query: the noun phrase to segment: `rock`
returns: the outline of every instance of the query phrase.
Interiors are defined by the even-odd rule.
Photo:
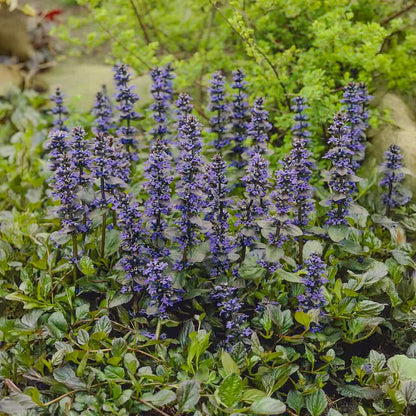
[[[112,95],[114,91],[112,66],[108,65],[96,63],[89,63],[73,58],[63,61],[46,72],[36,77],[36,82],[41,82],[49,84],[49,92],[51,93],[59,86],[67,97],[67,102],[75,104],[79,111],[89,111],[92,107],[95,100],[95,96],[103,84],[107,85],[109,93]],[[136,91],[140,97],[139,105],[150,103],[150,77],[146,76],[139,77],[133,77],[132,83],[136,85]]]
[[[10,11],[6,5],[0,6],[0,55],[4,55],[17,57],[21,61],[26,61],[33,55],[34,51],[32,46],[28,29],[28,17],[18,10]]]
[[[391,144],[398,144],[402,149],[404,160],[404,164],[415,176],[408,175],[407,182],[416,194],[416,120],[415,115],[401,97],[393,93],[387,93],[378,99],[377,107],[382,112],[387,111],[389,122],[384,122],[378,127],[369,133],[369,139],[371,143],[368,148],[367,157],[369,164],[374,157],[379,164],[383,159],[384,153]]]
[[[20,88],[23,86],[23,78],[19,70],[15,66],[9,65],[0,64],[0,96],[4,96],[8,91],[10,87],[14,86]]]

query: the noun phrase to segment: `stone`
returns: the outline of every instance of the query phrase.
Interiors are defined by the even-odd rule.
[[[49,92],[53,93],[56,88],[60,87],[67,97],[67,103],[71,103],[75,105],[79,111],[89,111],[92,107],[94,103],[96,94],[104,84],[108,87],[108,91],[111,96],[114,92],[112,66],[100,63],[86,62],[80,59],[74,58],[67,58],[54,67],[36,77],[36,82],[41,82],[46,83],[49,87]],[[136,91],[140,97],[139,106],[149,103],[151,99],[149,90],[151,81],[149,76],[132,77],[132,82],[136,87]]]
[[[19,70],[16,66],[10,65],[0,64],[0,96],[4,96],[8,91],[12,87],[16,87],[21,88],[23,85],[23,77]]]
[[[0,5],[0,55],[3,55],[16,57],[19,61],[23,62],[29,59],[34,53],[28,29],[28,20],[27,16],[18,10],[10,11],[6,5]]]

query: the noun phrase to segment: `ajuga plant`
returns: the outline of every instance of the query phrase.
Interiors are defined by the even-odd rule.
[[[129,85],[131,78],[131,74],[125,64],[119,64],[114,67],[114,78],[116,85],[115,99],[118,104],[117,109],[119,112],[119,121],[120,125],[117,129],[117,134],[121,143],[125,146],[126,154],[133,160],[137,160],[137,155],[134,150],[138,140],[135,138],[137,130],[133,123],[140,118],[140,114],[134,110],[135,103],[139,100],[139,96],[134,91],[134,86]]]
[[[353,142],[358,127],[345,103],[340,103],[329,131],[326,155],[320,163],[327,168],[323,175],[314,167],[310,148],[315,139],[309,132],[306,101],[298,95],[293,100],[294,125],[288,136],[293,145],[274,170],[270,163],[274,149],[267,137],[272,134],[261,100],[254,100],[238,126],[227,112],[224,147],[215,147],[209,119],[205,126],[194,113],[190,96],[174,92],[171,67],[152,69],[154,101],[142,124],[135,119],[136,107],[126,82],[129,68],[117,65],[126,98],[115,103],[99,94],[91,125],[71,126],[70,119],[92,120],[69,116],[65,131],[52,124],[49,143],[51,199],[46,194],[34,213],[25,213],[19,204],[1,218],[0,268],[17,279],[1,286],[0,296],[25,305],[17,319],[0,318],[0,378],[12,393],[0,388],[0,411],[44,415],[113,414],[174,415],[287,414],[301,416],[360,414],[414,415],[415,346],[414,231],[414,209],[403,186],[405,170],[398,146],[392,144],[377,175],[355,165]],[[133,153],[136,134],[119,133],[130,121],[151,139],[142,141],[143,160],[134,161],[126,152]],[[240,98],[226,95],[226,76],[220,78],[221,101],[232,109],[243,96],[243,85],[239,85]],[[11,260],[11,244],[19,245],[26,262]],[[237,141],[247,147],[240,155],[232,150]],[[20,233],[14,242],[6,235]],[[235,139],[247,135],[242,143]]]
[[[208,110],[214,114],[210,119],[210,130],[215,136],[213,143],[214,149],[222,149],[230,143],[230,138],[227,131],[228,112],[229,110],[227,103],[225,101],[225,77],[219,72],[215,72],[210,79],[210,87],[208,91],[210,99]]]
[[[50,97],[55,106],[52,108],[53,120],[53,125],[55,129],[60,130],[67,131],[67,127],[65,126],[65,122],[67,119],[68,111],[64,103],[64,95],[59,88],[57,88],[54,95]]]
[[[386,207],[386,216],[389,217],[391,213],[391,208],[402,206],[409,202],[410,198],[409,194],[401,185],[405,177],[405,170],[403,169],[402,162],[403,157],[401,153],[401,147],[392,143],[385,153],[385,160],[382,164],[380,169],[383,174],[383,178],[380,182],[380,186],[384,188],[383,201]]]
[[[247,150],[247,146],[246,141],[248,133],[249,111],[249,105],[247,101],[247,95],[246,91],[248,83],[245,79],[245,73],[240,69],[233,71],[233,80],[232,87],[235,92],[233,95],[230,112],[230,121],[232,124],[232,130],[233,134],[229,137],[233,141],[232,154],[233,152],[231,164],[232,165],[240,168],[246,166],[246,161],[243,157],[243,155]]]

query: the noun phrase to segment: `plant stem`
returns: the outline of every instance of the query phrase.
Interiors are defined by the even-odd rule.
[[[77,237],[75,232],[72,232],[73,253],[73,257],[74,259],[78,259],[78,252]],[[73,272],[74,284],[76,284],[78,276],[78,271],[76,263],[74,265]]]
[[[105,245],[106,229],[106,221],[107,219],[106,214],[105,212],[102,216],[102,220],[101,239],[101,258],[104,258]]]
[[[158,340],[159,338],[162,326],[162,323],[160,319],[158,319],[157,325],[155,333],[155,339]]]

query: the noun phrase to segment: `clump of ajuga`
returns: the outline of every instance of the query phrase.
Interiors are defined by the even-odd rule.
[[[345,87],[342,101],[341,102],[345,104],[345,114],[350,126],[350,132],[351,138],[349,146],[350,150],[353,152],[352,165],[355,169],[359,167],[364,159],[366,147],[366,135],[365,131],[369,127],[368,122],[369,115],[367,109],[368,103],[373,97],[369,95],[366,85],[363,83],[355,83],[351,82]]]
[[[324,157],[331,161],[331,168],[327,179],[331,194],[328,201],[331,207],[328,216],[327,224],[336,226],[341,225],[348,225],[347,217],[348,209],[353,203],[352,195],[357,189],[356,183],[357,181],[353,167],[353,160],[354,153],[351,149],[351,142],[352,138],[351,127],[348,123],[347,117],[343,113],[339,113],[334,117],[334,121],[329,130],[331,136],[328,141],[331,147]]]
[[[380,167],[383,177],[379,184],[385,191],[382,196],[382,200],[386,207],[386,216],[390,216],[392,208],[402,206],[409,202],[411,198],[409,191],[401,186],[407,172],[403,167],[402,162],[403,158],[400,146],[392,144],[385,153],[385,160]]]
[[[61,92],[60,88],[57,88],[54,95],[50,97],[52,102],[54,103],[54,107],[52,108],[53,120],[52,122],[54,129],[64,131],[69,131],[65,124],[67,117],[69,113],[64,103],[65,95]]]
[[[210,120],[210,131],[216,135],[216,137],[213,142],[213,146],[218,150],[222,149],[230,143],[230,138],[227,131],[228,111],[229,111],[227,103],[225,101],[225,77],[219,72],[215,72],[212,76],[209,82],[210,86],[208,90],[210,101],[208,108],[213,114]]]
[[[53,197],[60,202],[58,209],[63,233],[72,236],[72,251],[69,256],[74,262],[75,277],[84,278],[77,262],[83,251],[101,267],[105,266],[107,275],[115,276],[132,298],[129,312],[160,323],[146,332],[153,338],[159,338],[161,322],[172,319],[179,313],[195,315],[194,307],[207,314],[207,327],[223,326],[218,339],[228,349],[240,342],[247,344],[254,327],[249,319],[267,311],[267,305],[277,306],[282,273],[289,281],[303,284],[281,295],[285,302],[314,317],[325,316],[326,303],[323,296],[329,252],[333,255],[335,248],[329,249],[331,232],[348,226],[354,200],[357,196],[356,158],[363,152],[363,138],[368,116],[365,107],[369,95],[363,85],[349,85],[344,96],[345,111],[335,115],[333,124],[329,129],[328,150],[324,158],[329,165],[326,178],[328,192],[318,183],[315,189],[312,183],[314,164],[311,157],[306,98],[293,98],[294,124],[292,130],[292,147],[276,171],[271,170],[269,136],[272,127],[262,98],[256,99],[250,109],[247,100],[245,74],[240,70],[233,72],[232,97],[227,98],[224,75],[216,73],[212,76],[209,88],[211,117],[207,131],[194,113],[191,97],[183,93],[175,96],[173,85],[174,77],[171,66],[151,70],[153,102],[148,113],[152,127],[146,127],[150,138],[149,155],[142,169],[136,169],[134,153],[138,143],[138,113],[135,108],[138,98],[129,84],[131,76],[127,67],[120,64],[115,67],[116,106],[102,89],[98,95],[93,111],[92,138],[80,126],[71,130],[64,123],[66,112],[60,91],[55,101],[57,117],[48,144],[51,164]],[[388,217],[394,215],[393,209],[406,203],[410,198],[402,189],[404,172],[399,146],[391,145],[381,169],[384,176],[380,184],[385,190],[383,197]],[[324,330],[324,325],[316,323],[309,328],[313,331]],[[310,251],[325,244],[322,255]],[[315,199],[327,200],[317,209]],[[259,291],[263,286],[268,291],[266,299]],[[204,138],[209,150],[205,158]]]

